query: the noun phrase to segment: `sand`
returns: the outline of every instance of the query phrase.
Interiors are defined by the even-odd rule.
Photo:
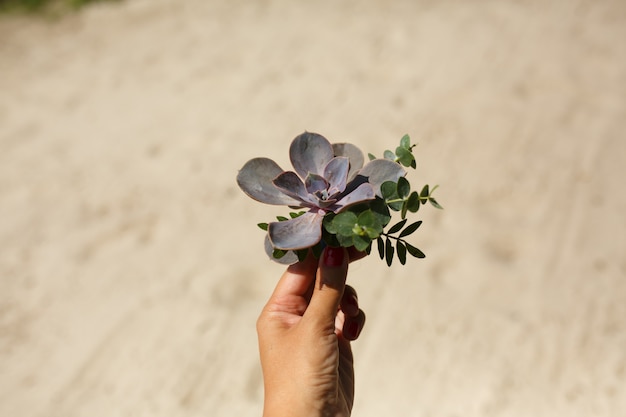
[[[425,224],[411,239],[428,257],[389,268],[375,256],[352,265],[349,282],[357,289],[369,322],[355,345],[357,394],[353,416],[587,416],[620,416],[626,413],[626,201],[624,190],[626,147],[626,4],[622,1],[351,1],[291,2],[285,1],[130,0],[92,6],[57,20],[3,16],[0,28],[0,415],[21,417],[208,416],[260,416],[262,389],[254,322],[284,267],[268,261],[262,250],[263,233],[254,224],[284,213],[281,208],[260,205],[241,194],[234,181],[238,169],[251,157],[268,156],[288,167],[287,146],[303,130],[319,132],[335,142],[348,141],[379,155],[407,132],[417,143],[418,170],[408,176],[415,186],[439,184],[438,199],[446,210],[426,208],[417,215]]]

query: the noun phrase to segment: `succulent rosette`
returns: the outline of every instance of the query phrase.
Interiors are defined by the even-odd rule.
[[[293,170],[286,171],[270,158],[255,158],[245,163],[237,176],[237,184],[248,196],[260,202],[272,205],[283,205],[301,212],[290,214],[291,218],[279,217],[279,221],[258,225],[267,231],[265,250],[272,258],[283,263],[293,263],[310,249],[329,243],[345,246],[353,246],[356,240],[345,238],[351,236],[352,232],[337,235],[336,225],[332,225],[327,221],[349,211],[354,207],[360,207],[354,214],[338,218],[350,217],[359,215],[374,202],[385,201],[384,190],[404,178],[407,172],[397,160],[372,158],[364,164],[364,155],[357,146],[347,143],[332,144],[324,137],[315,133],[306,132],[294,138],[289,149],[289,155]],[[379,214],[373,221],[377,224],[372,228],[369,223],[359,230],[358,220],[354,220],[355,236],[365,236],[365,244],[369,246],[372,239],[380,237],[383,226],[390,221],[390,217],[381,219]],[[360,250],[364,249],[363,243],[357,238],[358,245]],[[372,214],[363,216],[371,223]],[[369,228],[378,232],[367,232]],[[397,192],[397,184],[393,191]]]

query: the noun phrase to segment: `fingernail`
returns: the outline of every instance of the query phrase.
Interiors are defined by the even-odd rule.
[[[336,267],[341,266],[343,263],[345,254],[345,250],[341,247],[327,247],[324,252],[323,262],[325,266]]]
[[[349,324],[345,332],[345,335],[347,339],[352,340],[356,339],[358,336],[360,331],[360,327],[358,322],[354,321],[350,323]]]
[[[358,302],[356,296],[349,296],[346,300],[346,305],[344,308],[344,313],[345,313],[349,316],[356,316],[359,312]]]

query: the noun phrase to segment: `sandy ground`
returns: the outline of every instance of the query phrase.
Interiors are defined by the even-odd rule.
[[[320,132],[333,141],[349,141],[379,155],[407,132],[417,141],[418,170],[409,177],[414,184],[440,184],[438,198],[446,209],[419,211],[425,225],[411,241],[427,253],[427,259],[389,269],[374,256],[351,267],[350,283],[357,288],[369,322],[355,347],[358,392],[353,416],[622,416],[626,414],[626,167],[626,3],[622,1],[325,1],[312,3],[283,1],[131,0],[96,6],[59,20],[0,18],[0,415],[21,417],[128,416],[260,416],[262,390],[254,324],[283,267],[266,260],[257,224],[283,212],[251,201],[235,186],[236,171],[252,156],[270,156],[287,167],[287,146],[293,137],[305,130]]]

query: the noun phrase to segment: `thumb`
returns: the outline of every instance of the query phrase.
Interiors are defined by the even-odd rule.
[[[326,247],[323,252],[319,262],[314,290],[308,307],[305,313],[318,321],[322,323],[328,323],[329,327],[333,329],[336,316],[340,301],[344,291],[347,274],[349,258],[346,249],[342,247]]]

